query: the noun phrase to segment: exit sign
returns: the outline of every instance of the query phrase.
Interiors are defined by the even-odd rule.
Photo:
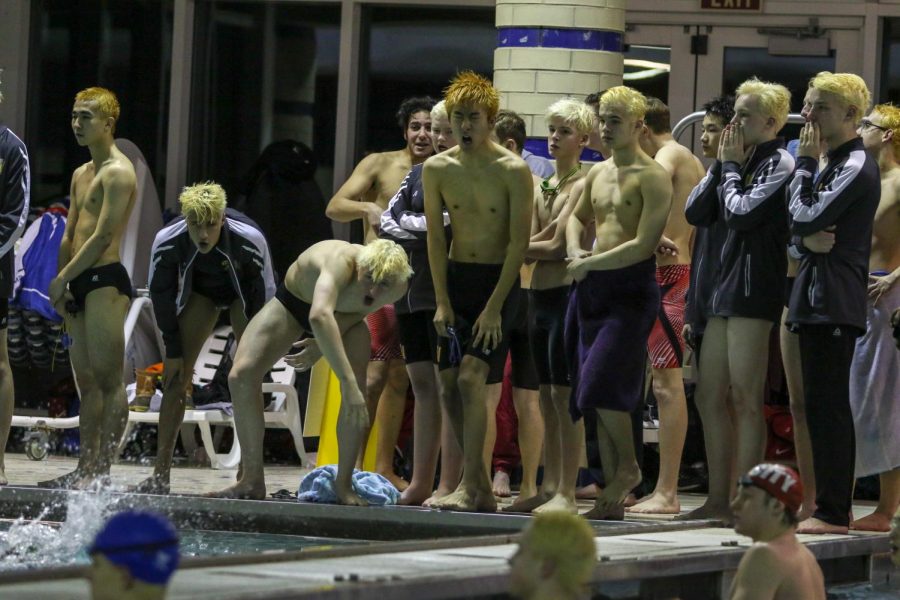
[[[758,11],[762,11],[762,0],[701,0],[701,8],[713,10],[733,10]]]

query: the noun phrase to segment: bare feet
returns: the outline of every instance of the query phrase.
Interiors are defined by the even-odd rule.
[[[686,513],[675,516],[675,520],[718,520],[729,526],[733,526],[733,513],[728,505],[716,506],[708,502],[700,507]]]
[[[565,512],[576,515],[578,514],[578,508],[573,496],[568,496],[558,493],[548,501],[533,510],[534,513]]]
[[[597,483],[592,483],[588,485],[577,489],[576,488],[575,497],[577,499],[596,499],[602,491],[602,489]]]
[[[351,484],[346,487],[335,481],[335,493],[338,499],[338,503],[351,506],[367,506],[370,504],[358,495],[353,489]]]
[[[496,512],[497,508],[496,500],[490,490],[480,490],[473,488],[469,488],[461,484],[459,488],[452,493],[432,503],[432,505],[443,510],[454,510],[468,512]]]
[[[76,490],[97,492],[104,488],[111,486],[112,482],[110,477],[107,473],[102,475],[86,475],[72,482],[70,486],[70,489]]]
[[[266,489],[264,483],[254,484],[239,481],[235,484],[217,492],[211,492],[203,495],[212,498],[243,499],[264,500],[266,495]]]
[[[812,534],[847,534],[849,528],[846,526],[834,525],[813,517],[811,517],[801,522],[798,526],[797,533]]]
[[[83,477],[82,473],[77,469],[69,473],[53,479],[38,482],[37,486],[42,488],[57,489],[69,489],[79,480]]]
[[[641,482],[641,473],[636,465],[630,466],[623,465],[619,469],[614,478],[608,482],[607,486],[595,500],[595,506],[603,511],[609,511],[618,506],[624,507],[624,503],[633,488]]]
[[[501,470],[497,470],[494,475],[492,485],[494,495],[501,498],[506,498],[511,496],[510,481],[509,474]]]
[[[430,487],[422,486],[411,484],[402,492],[399,504],[402,505],[418,506],[423,505],[432,497],[432,493]]]
[[[596,506],[582,515],[585,519],[592,520],[615,520],[619,521],[624,520],[625,510],[625,506],[621,504],[610,508],[601,508]]]
[[[502,512],[530,513],[531,512],[551,499],[552,495],[541,493],[535,495],[530,497],[524,497],[520,495],[512,504],[502,509]]]
[[[439,486],[429,498],[425,500],[422,504],[423,507],[430,507],[435,506],[435,502],[451,494],[455,490],[446,488]]]
[[[850,529],[854,530],[880,532],[890,532],[892,515],[886,515],[878,512],[874,512],[866,517],[852,521],[850,525]]]
[[[398,491],[403,492],[409,487],[409,483],[401,477],[396,474],[392,471],[385,473],[377,472],[381,475],[390,481],[390,482]]]
[[[636,502],[636,504],[626,508],[626,512],[640,514],[678,514],[680,511],[680,504],[677,495],[668,496],[654,491],[654,493]]]
[[[145,494],[166,495],[170,493],[170,481],[154,475],[148,478],[129,489],[129,492],[134,493]]]
[[[805,504],[801,505],[801,507],[798,512],[797,518],[799,522],[801,522],[811,517],[814,513],[816,507],[814,503],[810,505]]]
[[[637,504],[638,500],[634,493],[629,493],[625,498],[623,504],[626,508],[631,507]]]
[[[0,469],[0,485],[6,485],[8,484],[8,480],[5,474],[5,469],[1,468]]]

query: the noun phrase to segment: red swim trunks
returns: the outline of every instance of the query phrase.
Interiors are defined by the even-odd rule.
[[[397,359],[402,359],[402,355],[399,337],[399,330],[394,305],[388,304],[367,316],[366,322],[370,332],[371,342],[371,348],[370,361],[385,361]]]
[[[685,300],[687,290],[689,286],[690,265],[657,266],[656,278],[660,287],[661,299],[659,313],[648,340],[648,350],[652,368],[661,369],[681,368],[683,362],[684,344],[682,333],[684,322]]]

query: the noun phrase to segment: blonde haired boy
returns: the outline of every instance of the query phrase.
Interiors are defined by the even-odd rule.
[[[172,456],[184,414],[186,398],[184,390],[192,388],[193,368],[203,344],[212,332],[222,312],[226,310],[237,341],[241,340],[248,322],[275,293],[275,282],[270,251],[263,233],[253,221],[240,212],[228,208],[225,190],[218,183],[206,182],[184,188],[179,198],[182,216],[165,227],[156,235],[151,252],[149,287],[155,315],[165,346],[163,396],[160,413],[157,458],[152,476],[137,486],[136,491],[143,493],[168,493]]]
[[[133,165],[114,143],[114,132],[121,111],[115,94],[105,88],[91,87],[77,93],[71,114],[71,126],[78,144],[89,149],[92,160],[75,170],[71,185],[71,204],[59,252],[57,276],[50,282],[48,293],[52,306],[64,317],[71,340],[70,357],[81,399],[80,426],[81,451],[77,468],[69,474],[38,484],[47,487],[84,487],[109,474],[110,465],[127,420],[127,406],[123,378],[125,344],[124,322],[133,292],[129,274],[120,261],[119,248],[135,198],[136,178]]]
[[[728,505],[732,490],[732,464],[745,473],[764,458],[765,428],[762,410],[766,371],[764,357],[768,356],[769,340],[773,324],[780,323],[787,267],[785,248],[788,237],[784,193],[794,167],[794,160],[777,134],[785,122],[790,95],[784,86],[751,78],[737,87],[734,117],[721,135],[716,166],[718,177],[703,188],[697,187],[688,199],[688,206],[709,204],[714,210],[713,219],[723,221],[729,231],[721,254],[722,262],[716,279],[698,366],[703,375],[698,383],[696,401],[702,419],[710,476],[709,497],[704,505],[688,514],[685,518],[719,518],[729,522],[731,515]]]
[[[874,220],[882,191],[877,161],[866,149],[857,129],[871,98],[863,80],[854,74],[821,72],[810,80],[802,112],[807,122],[801,131],[796,170],[790,182],[791,252],[800,262],[789,304],[787,323],[799,336],[806,415],[812,449],[816,488],[816,509],[812,516],[800,523],[799,533],[846,533],[849,526],[855,461],[853,420],[849,394],[850,369],[857,337],[866,332],[868,272]],[[822,145],[828,150],[828,164],[815,176]]]
[[[263,455],[264,420],[261,387],[264,375],[278,359],[285,355],[299,338],[315,338],[315,345],[286,360],[290,366],[303,369],[310,368],[320,352],[328,362],[340,383],[342,399],[337,425],[339,457],[335,491],[341,504],[365,505],[365,501],[352,489],[351,478],[369,416],[365,400],[366,368],[369,357],[369,332],[364,318],[385,305],[401,299],[412,272],[405,251],[393,241],[377,240],[364,247],[333,239],[315,244],[301,254],[289,269],[273,298],[249,322],[237,350],[229,380],[237,433],[242,449],[242,474],[236,484],[213,495],[220,497],[263,499],[266,495]]]
[[[600,136],[612,152],[612,159],[595,165],[587,175],[583,190],[566,225],[568,272],[575,282],[566,317],[567,346],[577,349],[571,358],[573,386],[572,419],[577,419],[586,411],[596,411],[603,470],[607,484],[586,516],[595,519],[623,519],[625,498],[641,479],[631,432],[631,415],[641,398],[647,340],[658,311],[660,296],[654,255],[668,218],[672,195],[672,182],[666,170],[640,149],[639,139],[642,134],[647,103],[644,96],[632,88],[618,86],[606,91],[599,101]],[[584,231],[593,220],[596,241],[591,251],[582,250]]]

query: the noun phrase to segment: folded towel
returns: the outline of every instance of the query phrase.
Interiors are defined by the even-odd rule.
[[[334,488],[334,484],[337,472],[337,465],[326,465],[315,469],[307,474],[301,481],[297,498],[300,501],[326,503],[337,503],[337,497]],[[400,492],[384,477],[376,473],[354,470],[352,481],[354,491],[371,505],[385,505],[396,504],[400,497]]]

